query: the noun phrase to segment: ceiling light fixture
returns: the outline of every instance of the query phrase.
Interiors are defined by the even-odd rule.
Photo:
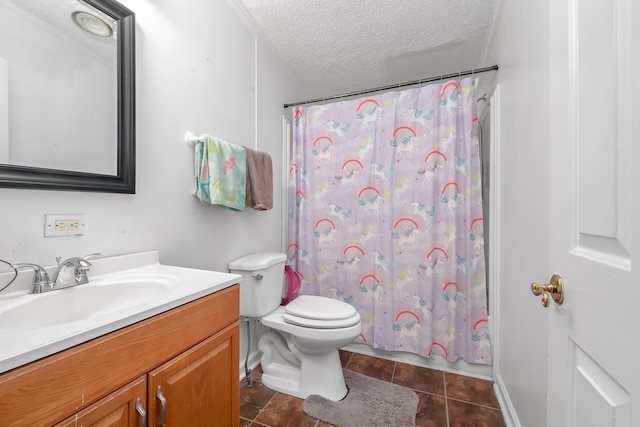
[[[100,18],[88,12],[82,11],[74,11],[72,14],[72,19],[82,29],[96,36],[105,38],[110,37],[113,33],[111,26],[106,22]]]

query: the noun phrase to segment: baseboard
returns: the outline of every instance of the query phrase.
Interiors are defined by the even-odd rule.
[[[248,366],[250,370],[255,369],[260,363],[261,353],[258,349],[249,355],[248,362]],[[243,359],[240,363],[240,381],[246,378],[245,369],[245,360]]]
[[[522,427],[519,421],[515,410],[507,392],[503,381],[499,373],[494,380],[494,390],[495,394],[500,406],[507,427]]]

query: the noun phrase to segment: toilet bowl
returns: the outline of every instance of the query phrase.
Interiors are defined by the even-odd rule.
[[[326,297],[305,295],[297,297],[286,306],[280,306],[283,284],[285,254],[275,253],[255,253],[229,263],[229,271],[244,276],[240,286],[240,316],[256,318],[266,329],[260,337],[258,346],[261,353],[262,383],[271,389],[301,398],[316,394],[334,401],[340,400],[347,394],[338,349],[353,341],[361,333],[361,319],[355,308],[345,302]]]

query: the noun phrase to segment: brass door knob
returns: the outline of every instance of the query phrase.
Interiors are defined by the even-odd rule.
[[[564,292],[563,281],[560,275],[556,275],[558,274],[552,276],[549,284],[542,285],[537,283],[532,283],[531,286],[532,293],[537,296],[542,294],[542,304],[545,308],[549,306],[549,294],[557,304],[560,305],[564,302]]]

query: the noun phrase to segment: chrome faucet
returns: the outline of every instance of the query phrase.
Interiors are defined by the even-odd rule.
[[[87,274],[91,266],[89,259],[100,255],[100,253],[95,253],[82,257],[75,257],[69,258],[61,262],[61,257],[56,258],[58,265],[53,276],[53,280],[50,280],[48,273],[44,268],[36,264],[29,263],[13,264],[13,268],[19,268],[28,267],[34,269],[34,276],[30,291],[30,293],[41,293],[70,287],[88,283],[89,281]],[[68,268],[73,268],[74,281],[67,282],[60,274]]]
[[[61,289],[78,285],[85,284],[89,282],[87,274],[92,264],[87,260],[99,255],[99,252],[82,257],[72,257],[61,262],[61,257],[57,257],[56,259],[58,266],[51,281],[53,289]],[[59,275],[67,268],[74,268],[73,273],[75,282],[67,282]]]

